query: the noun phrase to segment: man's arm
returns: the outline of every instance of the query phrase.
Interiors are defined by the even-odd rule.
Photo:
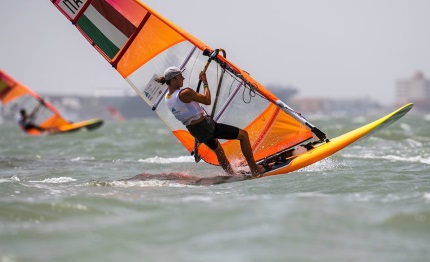
[[[204,94],[197,93],[197,92],[190,88],[186,88],[182,90],[181,91],[179,95],[180,100],[185,103],[189,103],[193,101],[206,105],[210,105],[211,103],[211,96],[209,88],[204,88]]]
[[[30,114],[28,118],[31,119],[33,118],[42,105],[46,104],[45,103],[42,97],[39,101],[40,102],[33,110]]]

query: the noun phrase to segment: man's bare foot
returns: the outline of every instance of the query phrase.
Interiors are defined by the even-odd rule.
[[[257,170],[251,171],[252,173],[252,177],[262,177],[263,175],[266,171],[266,169],[261,165],[257,165]]]

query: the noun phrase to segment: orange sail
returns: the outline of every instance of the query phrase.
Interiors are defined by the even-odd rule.
[[[20,83],[4,72],[5,71],[0,70],[0,100],[7,109],[6,110],[16,115],[21,109],[25,109],[28,113],[32,112],[35,108],[39,107],[33,120],[34,124],[46,130],[50,134],[64,132],[73,131],[91,124],[91,127],[100,126],[103,122],[102,120],[98,119],[89,120],[77,123],[73,123],[65,119],[53,105],[47,101],[43,100],[41,96],[21,83]],[[27,129],[26,132],[31,135],[39,135],[47,132],[43,132],[35,129]]]
[[[163,99],[167,89],[153,80],[162,75],[165,69],[171,66],[176,66],[186,70],[182,73],[185,78],[184,85],[193,88],[198,86],[199,74],[208,63],[206,73],[213,98],[212,105],[203,107],[216,121],[237,126],[248,131],[256,160],[262,160],[312,139],[314,133],[321,140],[325,139],[325,134],[320,131],[240,68],[227,59],[225,51],[221,49],[213,49],[168,20],[146,5],[136,0],[84,0],[78,1],[52,0],[53,4],[69,19],[89,42],[126,80],[139,95],[160,117],[189,152],[194,151],[194,139],[182,123],[178,121],[168,109]],[[243,160],[239,143],[235,141],[220,141],[229,159]],[[214,153],[204,145],[200,145],[199,152],[203,160],[209,163],[218,165],[217,159]]]

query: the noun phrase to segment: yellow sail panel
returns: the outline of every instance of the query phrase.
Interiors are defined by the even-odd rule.
[[[309,129],[294,119],[290,116],[286,114],[273,104],[271,104],[266,111],[265,111],[246,128],[245,128],[248,132],[254,153],[255,158],[258,160],[266,157],[275,153],[289,148],[296,145],[301,142],[310,138],[312,134]]]
[[[244,129],[248,132],[252,147],[254,151],[264,140],[267,136],[270,129],[279,113],[279,108],[278,108],[272,104],[269,104],[268,108],[248,126],[248,127]]]
[[[23,86],[17,83],[10,77],[7,74],[0,70],[0,99],[3,104],[7,104],[12,101],[24,95],[29,93],[27,89]]]
[[[312,134],[311,131],[291,117],[272,104],[248,126],[244,128],[248,133],[252,147],[255,159],[260,160],[276,153],[294,146],[311,138]],[[240,149],[240,145],[231,141],[227,141],[221,144],[225,151],[229,153],[230,158],[236,158],[240,161],[244,160]]]
[[[12,89],[4,94],[5,95],[0,95],[0,98],[3,103],[6,104],[14,100],[19,97],[24,95],[27,94],[26,90],[22,88],[19,86],[15,87],[17,88]]]
[[[290,116],[280,111],[276,119],[273,124],[270,128],[262,141],[259,145],[256,151],[265,151],[269,148],[272,148],[267,154],[269,155],[274,153],[273,150],[279,151],[284,150],[291,147],[296,145],[312,137],[311,131],[306,127],[294,119]]]
[[[124,78],[128,77],[130,74],[166,49],[186,39],[155,16],[150,16],[144,25],[119,62],[117,66],[117,69]]]
[[[72,123],[63,118],[60,115],[54,114],[52,116],[45,120],[46,121],[41,122],[40,126],[44,128],[60,127],[67,124],[68,124]]]

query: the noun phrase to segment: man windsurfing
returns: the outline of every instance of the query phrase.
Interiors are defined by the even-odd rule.
[[[27,114],[27,113],[26,109],[22,108],[20,110],[20,114],[18,120],[18,124],[21,128],[22,130],[27,131],[31,129],[35,129],[39,131],[45,131],[45,128],[39,126],[34,123],[34,119],[38,111],[43,104],[43,100],[40,100],[40,104],[37,105],[30,114]]]
[[[218,139],[235,140],[239,140],[242,152],[247,162],[253,177],[260,177],[265,170],[262,166],[256,164],[253,154],[247,131],[234,126],[215,122],[210,116],[208,116],[200,104],[211,105],[211,95],[205,72],[201,72],[199,78],[203,82],[204,90],[204,94],[201,94],[188,87],[182,89],[184,78],[182,75],[183,70],[176,67],[168,67],[164,73],[164,77],[157,78],[157,82],[168,85],[168,92],[165,97],[165,100],[169,109],[179,121],[183,123],[194,138],[208,146],[216,154],[218,161],[225,172],[231,175],[236,175],[231,165],[227,158],[223,149],[218,140]]]

